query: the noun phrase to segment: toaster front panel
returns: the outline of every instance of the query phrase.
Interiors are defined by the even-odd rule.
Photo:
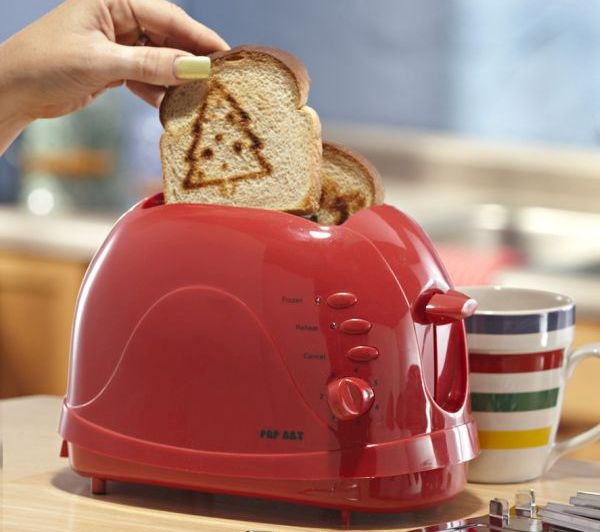
[[[323,421],[331,432],[333,446],[344,447],[394,440],[426,432],[430,424],[419,354],[411,313],[402,289],[386,262],[369,240],[356,233],[322,228],[317,234],[307,235],[308,241],[300,239],[283,247],[272,247],[264,258],[270,282],[264,284],[265,320],[300,392],[309,406]]]

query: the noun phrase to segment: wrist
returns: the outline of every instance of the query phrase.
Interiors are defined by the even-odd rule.
[[[0,46],[0,156],[12,142],[32,120],[28,115],[22,101],[22,91],[19,85],[14,66],[10,60],[10,52],[8,45],[8,41]]]
[[[12,89],[3,87],[0,83],[0,124],[2,128],[9,128],[22,130],[33,120],[20,110],[20,106],[17,102],[18,98]]]

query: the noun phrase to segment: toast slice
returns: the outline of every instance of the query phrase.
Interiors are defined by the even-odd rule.
[[[166,203],[208,203],[263,208],[302,214],[316,213],[321,192],[320,172],[321,160],[321,129],[317,114],[306,103],[310,81],[304,66],[292,55],[281,50],[266,47],[242,46],[228,51],[212,54],[211,78],[169,88],[160,107],[160,118],[165,130],[160,141]]]
[[[329,142],[323,142],[321,180],[322,178],[322,191],[317,218],[318,223],[329,225],[341,224],[352,215],[364,208],[382,203],[384,194],[381,177],[377,171],[365,158],[345,147]]]

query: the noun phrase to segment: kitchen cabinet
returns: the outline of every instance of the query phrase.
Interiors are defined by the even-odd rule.
[[[65,394],[69,351],[71,323],[77,294],[87,265],[81,262],[58,260],[26,254],[0,252],[0,397],[34,394],[47,394],[60,395]]]

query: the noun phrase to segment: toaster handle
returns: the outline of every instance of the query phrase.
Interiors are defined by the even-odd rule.
[[[473,315],[477,308],[477,302],[468,296],[456,290],[450,290],[445,293],[435,293],[429,300],[425,308],[425,314],[429,322],[435,325],[442,325],[465,319]]]

